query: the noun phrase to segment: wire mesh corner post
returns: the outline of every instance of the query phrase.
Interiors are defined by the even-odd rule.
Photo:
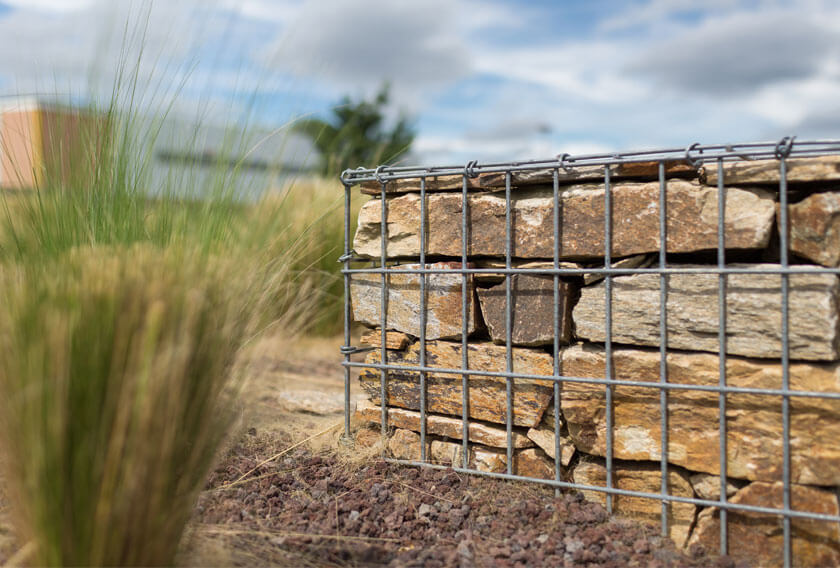
[[[350,368],[377,374],[382,436],[388,434],[389,376],[417,377],[416,398],[399,403],[418,415],[419,459],[390,459],[399,464],[443,468],[494,478],[535,482],[559,490],[574,489],[601,495],[608,511],[621,513],[627,497],[656,501],[662,535],[674,535],[677,507],[691,504],[694,518],[689,528],[696,535],[701,510],[714,512],[704,537],[714,538],[721,554],[732,552],[729,532],[749,514],[759,514],[780,525],[779,562],[793,565],[797,522],[839,523],[838,509],[819,511],[798,506],[795,487],[838,487],[840,480],[802,471],[803,448],[793,444],[794,418],[798,403],[840,404],[840,390],[803,385],[794,381],[793,365],[823,365],[802,355],[800,343],[792,341],[799,321],[791,309],[797,278],[818,276],[838,280],[840,269],[791,255],[791,206],[826,186],[802,184],[797,163],[809,159],[840,160],[840,141],[802,141],[786,138],[778,142],[700,146],[615,154],[565,155],[546,160],[433,167],[383,167],[345,171],[345,249],[342,257],[346,299],[344,344],[346,435],[350,435]],[[603,354],[603,373],[570,373],[563,361],[570,348],[560,339],[563,320],[561,282],[572,281],[584,288],[584,277],[602,290],[600,339],[579,335],[591,353]],[[603,438],[587,447],[589,463],[604,464],[602,482],[581,482],[575,475],[582,461],[564,462],[561,439],[570,420],[564,399],[583,387],[599,394],[590,404],[603,404]],[[772,189],[772,222],[778,234],[778,258],[768,264],[765,252],[732,254],[739,262],[730,264],[729,252],[737,246],[737,232],[730,232],[732,195],[766,195]],[[779,302],[773,326],[762,331],[769,355],[745,355],[736,336],[740,309],[732,308],[744,278],[778,278],[778,287],[769,290]],[[753,396],[777,412],[781,441],[778,454],[759,456],[771,469],[746,473],[734,452],[745,451],[737,427],[738,397]],[[538,446],[552,473],[539,477],[522,474],[517,460],[527,428],[518,418],[516,402],[525,384],[549,383],[541,412],[553,421],[551,446]],[[378,277],[381,286],[378,319],[369,323],[379,328],[378,360],[352,361],[350,325],[353,277]],[[389,324],[389,274],[416,275],[418,327],[404,330],[419,346],[416,357],[388,357],[387,334]],[[584,228],[566,221],[576,210],[567,203],[568,185],[583,178],[603,190],[601,254],[579,260],[572,249]],[[551,282],[551,339],[536,346],[517,340],[519,277],[539,277]],[[708,463],[698,464],[676,456],[673,447],[681,424],[669,414],[692,397],[704,397],[717,421],[706,433],[712,438]],[[714,282],[708,318],[717,322],[703,346],[686,345],[680,334],[681,316],[671,305],[681,297],[675,282],[702,282]],[[709,219],[703,247],[687,252],[670,245],[681,240],[680,227],[680,177],[689,178],[696,190],[713,192],[714,208],[702,211]],[[378,251],[355,254],[350,233],[350,190],[361,183],[375,186],[370,192],[380,207]],[[628,301],[623,294],[629,278],[653,278],[657,288],[650,327],[655,343],[634,343],[622,329]],[[407,194],[418,196],[416,254],[409,260],[389,256],[388,204]],[[637,264],[628,263],[627,218],[647,211],[627,211],[627,183],[641,187],[640,175],[651,189],[649,237],[656,243]],[[460,334],[430,337],[431,294],[438,293],[437,277],[459,275]],[[520,202],[519,186],[538,182],[546,202],[544,230],[550,244],[529,257],[519,234],[525,223],[537,223]],[[502,336],[490,337],[490,329],[478,330],[481,306],[474,290],[480,277],[503,282]],[[474,428],[496,428],[504,442],[492,449],[504,465],[487,471],[474,459]],[[685,353],[715,357],[713,380],[692,382],[681,378],[678,358]],[[695,487],[686,495],[673,482],[688,471],[720,476],[716,495],[701,495]],[[729,479],[741,480],[739,493],[760,482],[781,490],[779,502],[729,498]],[[729,366],[750,359],[779,379],[778,383],[740,384]],[[622,472],[637,461],[658,474],[657,482],[638,491],[622,484]],[[633,350],[656,356],[656,370],[645,376],[628,376],[621,358]],[[615,411],[632,392],[649,392],[650,414],[633,418]],[[476,403],[473,390],[480,381],[499,385],[493,420]],[[551,356],[550,373],[538,374],[516,362],[524,349]],[[627,427],[654,433],[645,457],[635,457],[627,447]],[[496,235],[481,234],[481,202],[501,203]],[[483,363],[470,355],[478,343],[493,340],[499,349],[495,367],[472,368]],[[451,463],[437,463],[429,444],[449,440],[461,449]],[[459,361],[445,366],[429,355],[430,345],[443,342],[457,350]],[[767,181],[729,184],[730,177],[769,163]],[[459,386],[459,399],[442,404],[439,383],[447,377]],[[444,222],[438,218],[443,195],[458,213]],[[444,244],[435,234],[443,224],[458,238]],[[840,355],[820,360],[840,368]],[[583,453],[580,442],[571,437],[577,456]],[[707,179],[696,182],[698,168]]]

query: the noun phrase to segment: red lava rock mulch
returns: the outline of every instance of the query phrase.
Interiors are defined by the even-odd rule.
[[[626,519],[608,518],[604,508],[570,492],[555,498],[553,489],[534,484],[507,482],[443,470],[400,467],[375,458],[354,465],[333,451],[316,453],[301,447],[257,468],[237,484],[226,488],[265,459],[290,445],[292,440],[249,436],[234,448],[211,478],[194,514],[195,534],[226,535],[228,545],[243,553],[231,556],[231,563],[275,563],[320,566],[595,566],[732,566],[730,559],[707,556],[703,550],[693,550],[691,556],[682,555],[667,538],[660,538],[658,528],[645,526]]]

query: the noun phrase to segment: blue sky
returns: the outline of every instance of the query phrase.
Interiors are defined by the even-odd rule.
[[[804,137],[840,137],[840,1],[704,0],[566,1],[392,0],[173,0],[152,3],[142,65],[143,78],[160,97],[184,82],[175,111],[187,115],[200,106],[213,121],[227,121],[251,107],[258,122],[273,128],[304,114],[325,116],[342,95],[370,96],[386,81],[392,85],[392,118],[402,112],[414,117],[418,135],[412,160],[432,164],[547,157],[556,154],[721,142],[776,139],[791,133]],[[136,22],[147,3],[127,0],[0,0],[0,94],[67,93],[79,97],[102,95],[113,76],[126,20]]]

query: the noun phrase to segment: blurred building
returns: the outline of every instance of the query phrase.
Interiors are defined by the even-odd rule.
[[[283,128],[275,130],[257,127],[226,127],[170,117],[163,121],[147,116],[135,116],[132,125],[134,159],[145,161],[141,165],[148,175],[143,190],[152,195],[170,191],[184,191],[184,197],[200,197],[223,177],[228,190],[245,199],[253,199],[268,190],[282,185],[289,177],[308,172],[318,160],[317,151],[308,138]],[[80,107],[62,105],[44,98],[16,98],[0,98],[0,189],[32,189],[49,185],[72,185],[80,180],[90,179],[105,144],[114,144],[103,132],[104,118]],[[230,170],[231,176],[219,176],[223,170]]]
[[[46,179],[57,180],[66,180],[82,160],[85,167],[95,167],[95,152],[91,145],[94,138],[89,134],[96,128],[96,117],[83,109],[60,105],[45,99],[33,98],[0,98],[0,189],[31,189],[41,186]]]

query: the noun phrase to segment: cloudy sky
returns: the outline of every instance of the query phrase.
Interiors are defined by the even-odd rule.
[[[429,164],[460,163],[470,159],[520,159],[574,153],[705,143],[777,139],[790,133],[803,137],[840,138],[840,3],[835,0],[705,0],[701,3],[681,0],[534,0],[519,2],[511,0],[172,0],[155,2],[147,15],[145,2],[122,0],[0,0],[0,95],[57,93],[80,97],[103,96],[117,69],[122,45],[127,45],[128,61],[138,61],[137,48],[142,43],[141,74],[147,98],[154,100],[178,92],[177,113],[201,108],[204,116],[216,121],[252,108],[256,121],[273,128],[307,113],[326,116],[342,95],[370,96],[386,81],[392,85],[393,117],[403,111],[414,118],[418,132],[413,159]],[[143,40],[137,35],[147,18],[148,28]]]

